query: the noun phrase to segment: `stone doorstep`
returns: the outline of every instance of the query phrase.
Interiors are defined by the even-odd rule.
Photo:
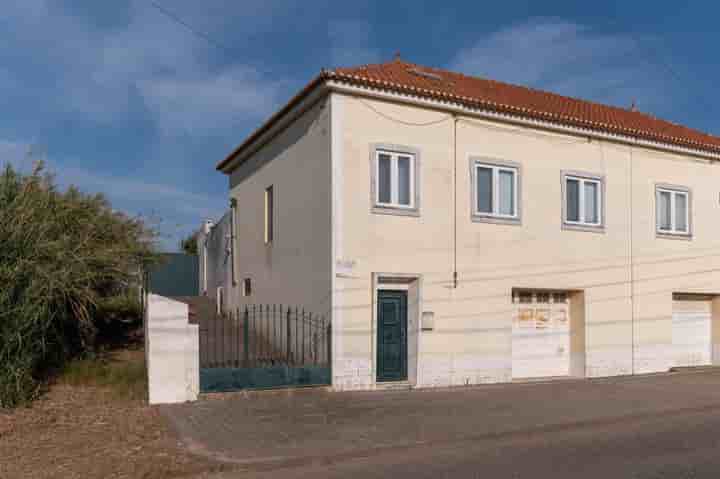
[[[401,391],[414,389],[409,381],[388,381],[386,382],[376,382],[374,390],[379,391],[394,391],[401,390]]]

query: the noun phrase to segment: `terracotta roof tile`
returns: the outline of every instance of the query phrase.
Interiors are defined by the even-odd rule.
[[[625,135],[641,139],[674,145],[716,153],[720,153],[720,138],[636,111],[609,106],[547,92],[430,67],[421,66],[396,59],[387,63],[347,68],[339,68],[325,72],[327,78],[358,85],[369,86],[400,93],[410,93],[423,97],[450,100],[467,106],[480,108],[573,126]]]

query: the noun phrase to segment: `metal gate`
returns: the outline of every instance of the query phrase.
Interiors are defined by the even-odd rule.
[[[296,308],[278,305],[251,305],[228,314],[200,318],[199,344],[200,354],[200,388],[202,392],[216,392],[249,389],[262,389],[293,386],[330,385],[331,325],[325,317]]]

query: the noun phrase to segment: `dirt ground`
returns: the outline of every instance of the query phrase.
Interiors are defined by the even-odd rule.
[[[167,478],[222,471],[224,467],[207,459],[189,454],[183,450],[174,433],[155,407],[148,406],[141,398],[121,398],[112,388],[62,383],[51,386],[48,392],[30,406],[10,411],[0,410],[0,479],[37,478]],[[137,360],[142,351],[125,354],[125,359]]]

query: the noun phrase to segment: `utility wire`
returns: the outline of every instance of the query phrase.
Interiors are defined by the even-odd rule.
[[[197,29],[184,20],[155,1],[153,0],[149,0],[150,5],[152,6],[162,14],[174,22],[179,24],[195,35],[216,47],[224,50],[229,53],[233,53],[233,49],[215,40],[208,34]]]
[[[439,119],[426,122],[411,122],[397,118],[382,112],[361,98],[356,99],[364,106],[375,113],[379,116],[387,120],[400,124],[408,126],[416,126],[421,127],[434,125],[442,123],[447,121],[453,118],[453,115],[448,114]]]
[[[210,34],[206,33],[195,27],[176,14],[164,7],[155,0],[148,0],[149,4],[165,17],[181,26],[189,32],[212,46],[213,46],[222,51],[230,57],[234,56],[238,53],[238,49],[229,46],[213,38]],[[262,70],[253,65],[252,68],[256,73],[267,76],[271,76],[272,72],[266,70]]]

